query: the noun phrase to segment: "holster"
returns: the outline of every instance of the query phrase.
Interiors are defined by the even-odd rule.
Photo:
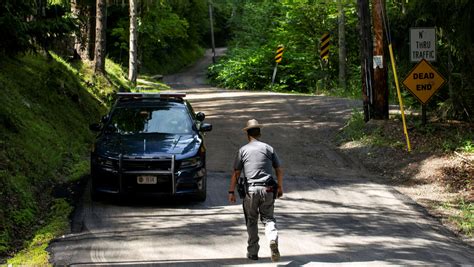
[[[237,182],[237,190],[240,198],[243,199],[244,199],[248,192],[248,186],[247,179],[244,177],[239,177],[238,181]]]
[[[271,187],[272,187],[273,195],[273,199],[276,199],[278,194],[278,184],[275,179],[272,178],[272,180],[271,178],[269,182],[268,180],[268,186]]]

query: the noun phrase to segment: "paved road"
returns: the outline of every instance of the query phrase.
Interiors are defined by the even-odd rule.
[[[342,155],[331,141],[358,102],[334,98],[223,90],[206,86],[204,68],[209,62],[209,56],[183,73],[165,77],[165,81],[178,90],[186,90],[189,98],[196,110],[205,112],[214,129],[208,136],[208,199],[203,203],[184,201],[173,202],[151,199],[134,202],[92,202],[87,194],[74,219],[72,233],[59,239],[50,246],[52,263],[60,265],[94,265],[99,264],[195,266],[246,265],[276,266],[271,261],[267,241],[261,236],[261,260],[255,262],[245,259],[246,235],[241,205],[230,205],[226,198],[230,172],[235,151],[246,141],[241,129],[248,119],[254,117],[265,124],[262,139],[275,147],[283,161],[285,172],[285,196],[277,201],[276,212],[280,234],[281,265],[297,266],[342,265],[376,266],[385,265],[445,265],[474,264],[474,250],[461,242],[410,200],[388,186],[372,182],[375,174],[370,174],[355,160]]]

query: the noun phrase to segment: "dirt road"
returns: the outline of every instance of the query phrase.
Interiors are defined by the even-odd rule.
[[[204,68],[209,62],[209,53],[206,58],[185,72],[164,78],[166,82],[178,90],[185,90],[196,111],[204,111],[215,129],[207,135],[208,153],[208,197],[205,203],[184,202],[174,203],[130,203],[92,202],[87,194],[74,220],[72,233],[57,240],[50,247],[52,263],[63,265],[127,264],[208,266],[223,265],[275,265],[269,260],[270,253],[262,229],[260,259],[256,262],[245,259],[246,235],[241,205],[230,205],[226,199],[232,161],[238,148],[247,141],[242,129],[248,119],[255,118],[265,125],[262,138],[276,149],[283,162],[285,173],[285,196],[276,202],[276,213],[280,235],[281,264],[293,266],[308,265],[361,265],[468,264],[474,264],[474,250],[461,242],[410,200],[390,187],[370,182],[370,175],[354,160],[342,155],[332,143],[333,136],[342,126],[358,102],[322,96],[303,96],[267,93],[223,90],[206,86]]]

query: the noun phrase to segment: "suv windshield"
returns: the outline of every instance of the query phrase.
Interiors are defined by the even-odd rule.
[[[115,109],[110,120],[109,125],[111,125],[115,128],[117,133],[124,135],[128,135],[142,133],[155,133],[178,134],[188,134],[192,133],[192,120],[184,107],[161,106],[163,107],[122,107]]]

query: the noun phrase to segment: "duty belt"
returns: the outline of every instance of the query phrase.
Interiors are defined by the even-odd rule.
[[[249,183],[249,186],[267,186],[269,185],[265,182],[257,182],[253,183]]]

